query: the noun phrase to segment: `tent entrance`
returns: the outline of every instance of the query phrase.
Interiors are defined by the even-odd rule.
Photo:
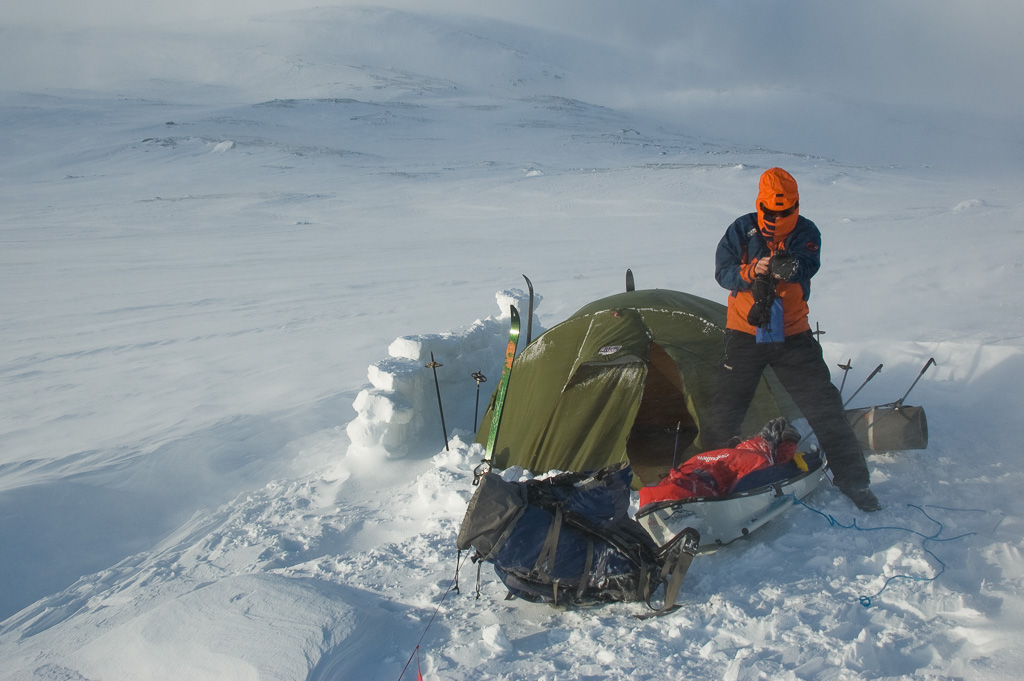
[[[663,478],[673,466],[681,464],[684,451],[692,445],[698,434],[697,424],[687,408],[687,401],[683,393],[677,364],[659,345],[651,343],[647,374],[638,411],[626,445],[628,458],[635,474],[646,485],[655,484]],[[677,444],[677,426],[679,431]]]

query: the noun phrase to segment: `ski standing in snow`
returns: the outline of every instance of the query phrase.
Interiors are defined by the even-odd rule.
[[[511,322],[509,337],[506,349],[506,356],[500,380],[494,398],[494,405],[491,423],[483,461],[475,472],[474,485],[478,483],[481,476],[490,470],[493,453],[500,424],[502,410],[510,378],[516,350],[520,333],[520,315],[515,306],[510,306]]]

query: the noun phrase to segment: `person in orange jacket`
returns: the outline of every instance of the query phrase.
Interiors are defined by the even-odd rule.
[[[718,370],[718,388],[712,405],[711,428],[704,442],[704,449],[724,448],[738,433],[765,367],[770,366],[813,429],[830,463],[835,485],[863,511],[874,511],[882,508],[870,487],[869,473],[860,444],[847,421],[839,392],[834,386],[820,346],[812,334],[808,320],[811,279],[820,267],[821,235],[815,224],[799,214],[799,194],[796,180],[782,168],[772,168],[761,174],[755,212],[743,215],[729,226],[716,251],[716,281],[729,291],[724,355]]]

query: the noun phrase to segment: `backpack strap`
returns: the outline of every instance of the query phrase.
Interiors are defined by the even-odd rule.
[[[546,579],[551,579],[547,571],[554,567],[558,541],[562,525],[563,517],[561,506],[555,506],[553,519],[535,565],[533,569]]]
[[[577,598],[582,599],[586,590],[590,585],[590,572],[593,566],[594,548],[594,542],[588,535],[587,540],[587,552],[584,567],[577,592]]]

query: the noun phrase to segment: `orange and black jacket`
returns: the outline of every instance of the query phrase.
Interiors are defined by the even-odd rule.
[[[820,232],[813,222],[800,216],[791,232],[780,243],[768,242],[759,229],[756,211],[740,217],[730,225],[718,246],[716,254],[716,279],[721,286],[731,291],[728,301],[727,328],[754,335],[757,329],[747,322],[747,316],[754,302],[750,288],[754,278],[754,266],[757,259],[766,258],[781,250],[796,258],[799,264],[792,281],[778,281],[776,291],[783,304],[785,336],[791,336],[810,330],[807,301],[810,295],[810,280],[820,267]]]

